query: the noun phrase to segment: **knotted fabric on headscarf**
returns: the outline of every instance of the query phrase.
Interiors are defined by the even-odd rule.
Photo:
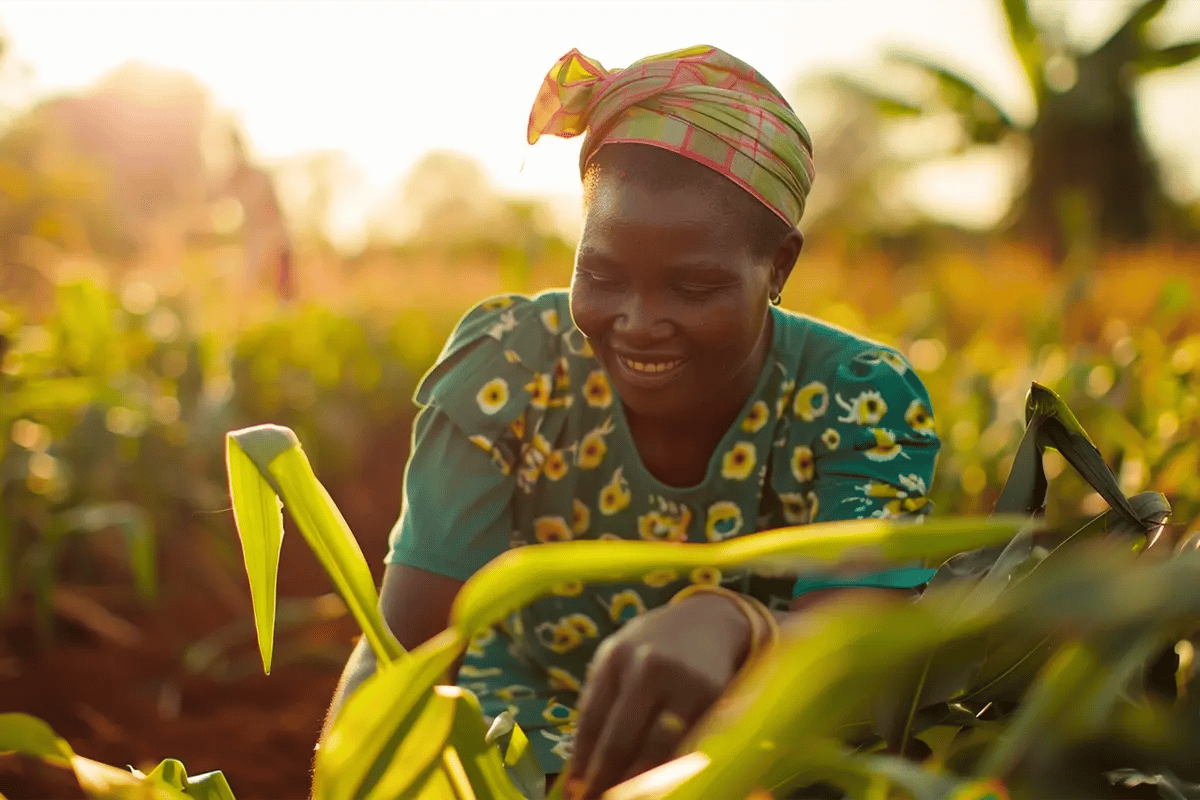
[[[600,146],[610,143],[643,143],[665,148],[704,164],[740,185],[792,226],[799,222],[814,175],[812,144],[808,132],[778,90],[752,67],[716,47],[700,46],[645,58],[624,69],[611,71],[572,48],[549,72],[535,100],[529,119],[528,140],[531,145],[543,134],[571,137],[586,133],[579,160],[581,176]]]

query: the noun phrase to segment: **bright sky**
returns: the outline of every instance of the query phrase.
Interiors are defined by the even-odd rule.
[[[345,151],[367,180],[362,205],[391,188],[426,150],[451,147],[479,159],[498,186],[513,193],[577,197],[577,141],[546,138],[529,148],[524,137],[530,103],[549,66],[572,46],[614,68],[643,56],[701,42],[720,46],[756,66],[788,95],[801,76],[822,69],[868,70],[887,45],[906,45],[944,58],[980,81],[1010,109],[1027,114],[1030,104],[995,0],[837,0],[685,2],[574,2],[567,0],[459,2],[225,0],[136,2],[108,0],[0,0],[0,20],[17,58],[29,63],[39,92],[86,86],[120,63],[133,59],[188,70],[211,89],[219,105],[239,115],[258,154],[269,159],[334,148]],[[1147,80],[1142,93],[1148,132],[1157,153],[1180,163],[1194,193],[1200,193],[1200,69],[1195,64],[1174,76]],[[980,191],[985,176],[951,172],[927,187],[928,205],[964,219],[985,219],[997,211],[994,191]],[[1100,39],[1128,6],[1128,0],[1042,0],[1041,7],[1062,14],[1073,36]],[[1172,0],[1158,27],[1171,40],[1200,38],[1200,0]],[[351,226],[366,208],[345,208],[343,224]]]

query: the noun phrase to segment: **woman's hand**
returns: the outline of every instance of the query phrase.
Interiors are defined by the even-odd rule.
[[[568,798],[596,797],[611,786],[669,760],[690,729],[714,703],[733,678],[747,655],[751,634],[749,621],[735,604],[718,595],[698,594],[639,616],[601,643],[591,664],[580,702],[573,754],[568,769]]]

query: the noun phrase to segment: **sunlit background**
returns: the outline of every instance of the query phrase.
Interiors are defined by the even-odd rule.
[[[706,42],[753,63],[789,97],[816,140],[817,184],[802,226],[807,244],[782,302],[901,349],[928,385],[943,446],[931,495],[940,514],[990,512],[1013,463],[1031,380],[1057,390],[1089,432],[1127,494],[1158,490],[1173,504],[1172,537],[1198,527],[1200,501],[1200,0],[1029,0],[1028,19],[1019,0],[804,0],[800,2],[120,2],[0,2],[0,709],[38,714],[88,758],[141,766],[180,756],[191,772],[224,769],[240,800],[307,796],[312,745],[355,629],[298,535],[284,539],[274,674],[264,680],[251,634],[246,586],[225,483],[224,432],[267,421],[292,427],[379,577],[387,533],[397,516],[416,385],[465,309],[495,292],[536,292],[568,282],[579,219],[578,140],[524,141],[529,106],[548,68],[572,46],[614,69],[646,55]],[[1053,452],[1046,456],[1052,519],[1101,513],[1106,502]],[[45,775],[27,775],[0,758],[0,792],[9,797],[74,795]]]
[[[83,90],[129,60],[186,71],[209,89],[214,108],[234,115],[244,130],[256,156],[276,164],[331,150],[339,154],[329,224],[339,243],[360,245],[372,218],[404,215],[389,199],[424,153],[450,149],[475,159],[500,192],[551,198],[567,224],[577,217],[577,141],[549,140],[532,149],[525,142],[525,124],[533,96],[549,66],[571,46],[616,68],[646,55],[698,43],[720,46],[754,65],[781,88],[812,128],[819,129],[829,112],[806,87],[807,79],[830,70],[879,75],[885,50],[904,47],[939,59],[977,81],[1019,120],[1032,119],[1032,100],[997,3],[986,0],[870,0],[774,2],[377,2],[115,2],[34,0],[0,3],[14,58],[22,64],[21,78],[2,87],[9,97],[27,100],[53,92]],[[1184,198],[1200,194],[1200,107],[1200,66],[1144,80],[1138,91],[1148,140],[1169,168],[1171,188]],[[1014,190],[1011,165],[995,154],[976,154],[926,166],[905,187],[922,211],[952,221],[984,226],[999,221]],[[1126,0],[1037,0],[1032,4],[1076,43],[1094,46],[1110,33],[1132,4]],[[1177,0],[1154,22],[1154,32],[1173,41],[1200,36],[1200,1]]]

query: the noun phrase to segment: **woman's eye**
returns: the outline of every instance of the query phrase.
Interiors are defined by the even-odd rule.
[[[682,284],[676,287],[676,292],[685,299],[700,300],[708,298],[716,292],[719,288],[712,286]]]
[[[582,270],[581,274],[588,279],[588,281],[601,288],[609,289],[621,286],[621,281],[616,278]]]

